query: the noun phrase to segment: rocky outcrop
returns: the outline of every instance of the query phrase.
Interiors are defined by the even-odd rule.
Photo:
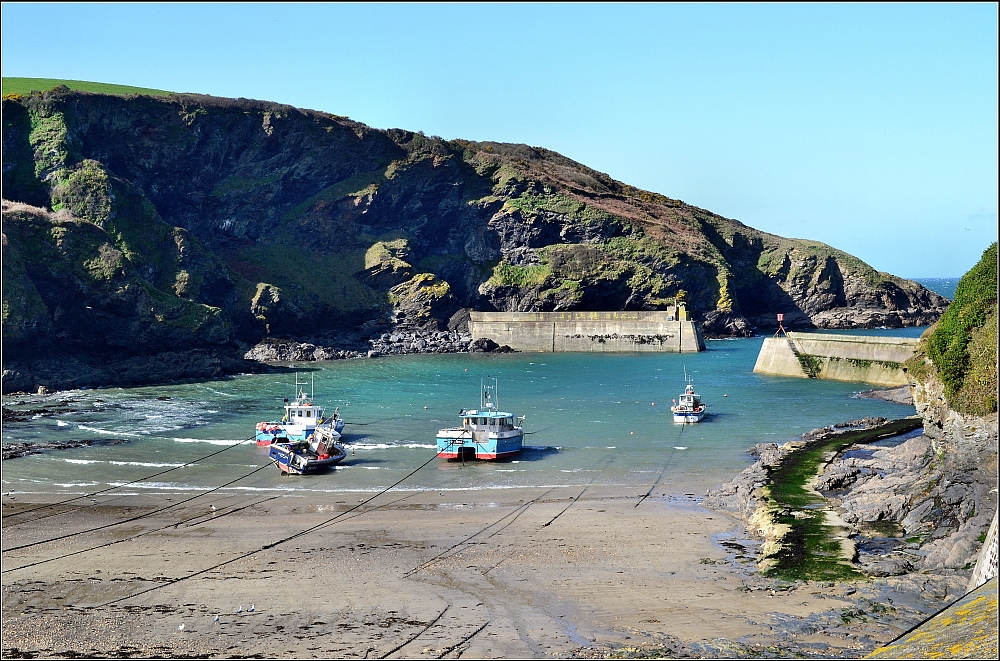
[[[976,562],[981,545],[996,511],[995,480],[997,469],[994,439],[992,459],[987,453],[977,455],[986,462],[980,467],[949,461],[928,435],[920,434],[913,437],[846,446],[823,467],[812,485],[838,513],[839,521],[848,527],[852,543],[857,549],[856,566],[870,576],[896,575],[916,571],[968,571]],[[708,493],[703,502],[708,507],[733,511],[741,515],[749,534],[764,541],[758,560],[767,566],[768,556],[780,552],[782,538],[790,530],[775,521],[774,507],[765,494],[774,470],[792,452],[846,430],[878,426],[879,418],[816,429],[804,435],[802,440],[780,446],[772,443],[755,445],[750,454],[759,458],[732,481]]]
[[[816,488],[840,508],[842,519],[856,530],[861,551],[859,561],[863,567],[876,562],[882,572],[893,562],[899,570],[968,570],[974,565],[984,532],[988,529],[995,513],[996,499],[990,490],[995,482],[995,459],[992,479],[968,466],[960,470],[935,450],[932,440],[927,435],[920,435],[893,447],[854,446],[846,448],[840,457],[829,464],[817,480]]]
[[[469,352],[472,339],[470,335],[456,332],[438,331],[430,332],[407,332],[385,333],[371,341],[372,348],[368,355],[373,357],[389,355],[401,355],[419,353],[444,353]]]
[[[70,441],[37,442],[33,443],[28,442],[4,443],[2,451],[2,460],[8,460],[45,452],[51,450],[57,450],[72,449],[97,445],[112,445],[128,443],[128,439],[91,440]]]
[[[371,340],[371,349],[368,353],[369,357],[414,354],[466,353],[506,353],[514,351],[509,347],[500,345],[487,338],[474,339],[467,332],[451,331],[414,331],[406,332],[385,333]]]
[[[982,568],[980,553],[997,511],[998,437],[997,423],[996,322],[997,314],[996,243],[985,252],[983,258],[958,284],[955,302],[938,324],[923,334],[915,354],[904,364],[913,383],[908,389],[923,425],[921,435],[842,446],[821,468],[812,486],[837,511],[837,521],[850,529],[858,567],[871,576],[899,575],[914,571],[963,574],[978,564]],[[798,444],[755,446],[760,459],[730,483],[708,494],[705,505],[739,511],[750,533],[763,537],[762,556],[779,551],[788,527],[776,524],[775,507],[767,499],[767,490],[776,468],[798,449],[863,420],[810,431]],[[871,393],[898,402],[903,394],[896,390]],[[990,577],[981,571],[977,581]]]
[[[361,357],[363,354],[357,351],[339,349],[332,347],[317,346],[316,344],[299,342],[275,338],[266,338],[244,354],[244,359],[251,361],[257,361],[266,363],[277,362],[302,362],[336,360]]]
[[[756,459],[732,480],[716,489],[708,491],[703,501],[704,506],[733,511],[741,514],[746,523],[754,520],[765,522],[770,518],[766,513],[757,511],[767,508],[761,489],[771,483],[772,472],[788,454],[813,442],[820,441],[851,431],[873,429],[885,424],[886,418],[868,418],[843,422],[812,430],[802,435],[800,440],[779,445],[772,443],[760,443],[750,448],[749,455]],[[758,527],[750,531],[761,538],[768,536],[768,529]]]
[[[197,349],[241,355],[235,345],[252,346],[269,336],[321,344],[324,337],[345,333],[442,332],[460,307],[491,311],[657,310],[683,299],[710,336],[746,336],[756,328],[769,332],[776,312],[786,313],[786,327],[847,327],[925,323],[936,318],[947,301],[914,283],[881,273],[830,246],[772,236],[674,199],[633,188],[553,152],[529,146],[432,138],[400,129],[379,131],[343,117],[265,102],[190,95],[155,97],[89,94],[61,89],[3,100],[3,192],[12,203],[4,207],[4,357],[17,356],[15,369],[32,381],[35,361],[70,354],[89,366],[103,364],[90,345],[105,330],[136,354]],[[97,300],[115,329],[86,325]]]
[[[912,406],[914,405],[911,386],[907,385],[898,387],[863,391],[857,394],[858,398],[875,399],[879,399],[905,405]]]

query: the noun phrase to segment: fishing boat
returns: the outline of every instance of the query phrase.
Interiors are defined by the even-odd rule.
[[[327,420],[316,427],[310,437],[304,440],[278,440],[269,445],[269,458],[283,474],[306,474],[332,467],[342,461],[347,455],[345,447],[340,443],[341,435],[334,429],[333,420]]]
[[[462,426],[439,430],[437,437],[438,456],[442,458],[466,460],[476,459],[487,460],[496,460],[512,456],[521,451],[523,447],[523,431],[522,426],[525,416],[515,418],[513,414],[499,410],[497,394],[498,388],[497,378],[487,377],[486,381],[481,383],[481,403],[478,409],[461,409],[459,415],[462,420]]]
[[[674,423],[696,423],[701,421],[704,417],[706,413],[706,406],[701,400],[700,395],[696,393],[691,382],[691,378],[687,376],[685,368],[685,391],[679,396],[679,400],[673,400],[672,410]]]
[[[308,396],[304,389],[305,383],[300,383],[296,374],[295,395],[291,402],[288,398],[284,398],[284,415],[280,421],[257,422],[255,437],[257,445],[266,446],[278,441],[300,441],[308,439],[319,426],[329,423],[338,436],[342,433],[345,424],[339,413],[338,406],[331,417],[325,419],[323,408],[313,404],[314,383]]]

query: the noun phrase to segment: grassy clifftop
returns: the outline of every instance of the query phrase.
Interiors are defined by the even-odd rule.
[[[24,77],[2,77],[2,95],[27,95],[34,91],[45,91],[54,89],[58,87],[64,87],[69,90],[105,94],[123,95],[140,94],[159,96],[171,94],[171,92],[155,89],[96,82],[63,79],[30,78]]]
[[[907,367],[917,379],[924,381],[935,376],[942,382],[946,399],[950,407],[959,412],[974,415],[984,415],[997,411],[997,326],[998,320],[997,243],[993,243],[984,253],[981,259],[960,281],[956,289],[954,300],[938,322],[924,334],[916,354],[907,363]]]

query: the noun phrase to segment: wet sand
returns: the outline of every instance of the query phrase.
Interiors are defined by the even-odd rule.
[[[3,496],[3,657],[36,656],[451,658],[465,657],[567,658],[639,653],[670,656],[737,657],[757,655],[862,656],[961,595],[961,579],[924,575],[864,581],[851,584],[787,583],[758,577],[735,518],[700,507],[698,495],[605,487],[452,492],[390,491],[359,507],[366,494],[344,493],[315,504],[302,498],[212,494],[132,522],[21,549],[15,547],[127,519],[177,502],[186,496],[99,497],[18,516],[13,513],[38,506],[27,495]],[[315,526],[319,528],[269,548],[262,548]],[[45,560],[101,545],[105,546],[50,561]]]

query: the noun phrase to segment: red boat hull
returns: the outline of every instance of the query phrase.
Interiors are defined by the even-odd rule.
[[[504,459],[516,455],[520,450],[498,454],[478,453],[475,457],[475,459],[488,461],[493,460]],[[459,455],[457,451],[453,452],[439,452],[437,456],[444,459],[458,459]]]

